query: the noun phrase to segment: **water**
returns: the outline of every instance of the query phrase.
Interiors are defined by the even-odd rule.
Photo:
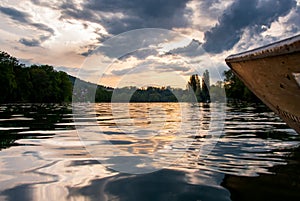
[[[300,200],[300,137],[274,114],[262,105],[246,104],[242,105],[202,104],[197,105],[169,103],[134,103],[127,105],[94,104],[92,108],[81,105],[74,116],[71,105],[43,104],[17,104],[0,106],[0,200],[90,200],[151,201],[178,200],[182,201],[229,200]],[[222,108],[226,110],[226,117],[222,115]],[[124,111],[125,106],[130,109]]]

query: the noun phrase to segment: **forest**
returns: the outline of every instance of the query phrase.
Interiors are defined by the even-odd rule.
[[[80,88],[77,88],[74,94],[81,94],[76,96],[77,101],[85,101],[88,99],[92,102],[173,102],[221,102],[226,95],[227,100],[236,101],[259,102],[259,100],[238,78],[234,73],[230,70],[224,72],[224,80],[211,85],[209,71],[205,70],[202,76],[196,75],[191,75],[186,87],[186,89],[168,87],[156,87],[150,86],[143,88],[137,88],[132,86],[114,89],[80,80],[61,71],[56,71],[52,66],[46,65],[36,65],[26,66],[20,63],[17,59],[5,52],[0,52],[0,88],[1,94],[0,99],[0,103],[14,103],[19,102],[42,103],[54,103],[71,102],[75,80],[79,83]]]
[[[5,52],[0,52],[0,91],[1,89],[0,103],[21,102],[43,102],[48,103],[67,102],[71,101],[72,95],[72,85],[69,78],[68,74],[64,72],[56,72],[52,66],[44,65],[33,65],[28,67],[21,63],[15,58],[11,56]]]

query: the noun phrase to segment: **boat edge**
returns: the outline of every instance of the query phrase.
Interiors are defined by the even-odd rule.
[[[225,61],[228,65],[229,63],[245,61],[258,59],[275,56],[294,53],[295,52],[299,52],[300,50],[300,34],[293,37],[282,40],[268,45],[240,53],[231,55],[226,58]]]

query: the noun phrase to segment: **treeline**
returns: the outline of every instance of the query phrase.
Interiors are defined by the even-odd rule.
[[[220,102],[225,101],[225,96],[228,100],[254,102],[261,102],[243,83],[235,74],[230,70],[224,72],[224,81],[219,81],[211,86],[209,71],[206,69],[200,78],[197,74],[190,76],[186,89],[166,87],[154,87],[150,86],[145,88],[139,89],[135,87],[126,87],[113,89],[84,81],[71,76],[63,72],[54,70],[53,66],[43,65],[34,65],[27,67],[15,58],[4,52],[0,52],[0,88],[1,94],[0,99],[0,103],[17,102],[40,102],[51,103],[68,102],[72,101],[73,86],[76,79],[78,86],[74,92],[75,101],[106,102],[196,102]]]
[[[223,86],[223,82],[220,81],[213,85],[210,85],[210,78],[209,71],[205,70],[201,78],[196,74],[192,75],[189,80],[187,84],[186,89],[167,87],[154,87],[150,86],[145,88],[139,89],[135,87],[129,87],[119,88],[115,89],[112,98],[112,102],[203,102],[207,103],[212,101],[213,102],[226,102],[226,96],[225,91]]]
[[[27,67],[16,59],[5,52],[0,52],[0,88],[1,94],[0,99],[0,103],[17,102],[44,102],[49,103],[66,102],[71,101],[72,97],[72,84],[70,80],[68,75],[64,72],[58,71],[60,72],[55,71],[52,66],[44,65],[34,65]]]
[[[112,102],[183,102],[188,101],[189,96],[188,95],[187,91],[179,88],[163,87],[154,87],[150,86],[145,88],[139,89],[135,87],[128,87],[118,88],[114,90],[112,97]]]
[[[257,102],[262,103],[244,84],[230,69],[224,72],[224,81],[218,81],[214,84],[210,84],[210,78],[209,71],[205,70],[202,76],[195,74],[190,77],[186,89],[167,87],[156,87],[150,86],[142,88],[130,87],[117,88],[113,89],[78,80],[80,88],[75,92],[74,92],[79,101],[102,102],[206,102],[225,102],[226,100],[230,101]]]
[[[77,85],[73,96],[75,102],[115,102],[113,103],[120,102],[180,102],[195,102],[197,101],[193,92],[179,88],[163,87],[153,87],[151,86],[143,88],[130,87],[116,88],[112,91],[111,89],[107,90],[104,86],[96,86],[90,83],[81,83]]]

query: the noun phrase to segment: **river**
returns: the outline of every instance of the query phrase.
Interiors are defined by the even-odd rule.
[[[0,106],[0,200],[50,200],[149,201],[183,201],[264,200],[300,200],[300,136],[291,129],[276,115],[263,105],[257,104],[194,104],[162,103],[142,103],[116,104],[100,103],[85,105],[75,105],[76,109],[72,110],[72,105],[50,104],[9,104]]]

